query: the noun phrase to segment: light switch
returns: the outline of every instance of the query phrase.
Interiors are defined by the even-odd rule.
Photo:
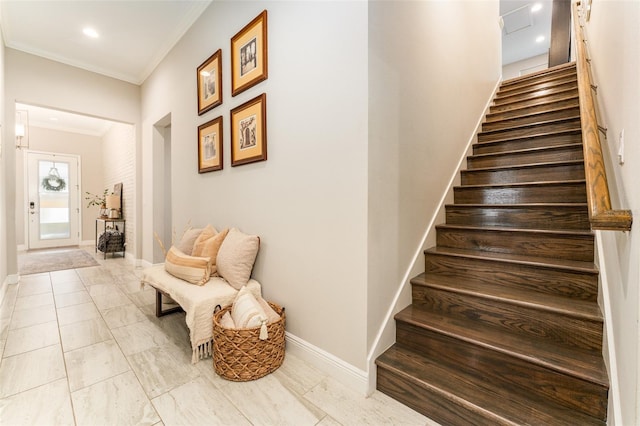
[[[619,135],[618,157],[618,161],[620,165],[624,165],[624,129],[622,129]]]

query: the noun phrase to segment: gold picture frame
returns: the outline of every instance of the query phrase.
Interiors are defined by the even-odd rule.
[[[221,105],[223,100],[222,87],[222,58],[221,49],[219,49],[197,68],[197,83],[198,105],[198,115],[201,115],[217,106]]]
[[[232,87],[232,96],[235,96],[251,87],[268,78],[268,53],[267,30],[267,11],[265,10],[255,18],[241,30],[231,39]]]
[[[266,94],[264,93],[231,110],[231,167],[261,161],[267,160]]]
[[[204,173],[223,169],[223,124],[222,115],[198,126],[198,173]]]

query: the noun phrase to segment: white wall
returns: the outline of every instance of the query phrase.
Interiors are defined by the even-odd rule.
[[[502,66],[502,79],[505,80],[528,74],[548,67],[548,53],[525,59]]]
[[[10,149],[14,149],[15,142],[11,143],[14,132],[8,132],[5,123],[5,112],[4,102],[0,102],[0,235],[6,236],[9,225],[6,216],[8,195],[7,192],[9,178],[6,165],[6,151]],[[8,247],[7,238],[0,238],[0,304],[2,303],[8,283],[7,248]],[[0,30],[0,100],[4,99],[5,85],[5,50],[2,32]]]
[[[153,125],[171,113],[173,225],[179,232],[189,220],[195,225],[212,224],[218,228],[234,226],[261,237],[261,248],[253,275],[262,283],[265,297],[287,307],[287,331],[361,370],[366,368],[367,214],[367,2],[295,2],[214,2],[142,86],[143,193],[143,216],[150,219],[153,206]],[[264,9],[268,9],[269,79],[234,98],[230,93],[230,38]],[[229,110],[263,92],[267,94],[268,161],[231,168],[229,154]],[[223,104],[201,117],[197,116],[196,87],[196,68],[220,47],[222,51],[223,75]],[[200,175],[197,171],[197,126],[220,115],[224,116],[224,170]],[[154,224],[146,220],[142,229],[144,260],[152,260]]]
[[[136,253],[137,236],[136,221],[137,216],[136,211],[137,190],[136,179],[136,159],[135,128],[131,125],[120,123],[115,123],[103,137],[101,148],[102,152],[104,180],[103,187],[112,191],[115,184],[123,183],[122,209],[123,217],[126,221],[126,252],[131,253]]]
[[[609,154],[607,168],[609,186],[613,191],[614,208],[631,209],[635,220],[630,233],[602,232],[602,240],[604,249],[600,256],[610,274],[607,278],[609,285],[614,335],[608,337],[615,342],[615,358],[611,361],[617,364],[620,400],[622,415],[615,423],[621,425],[640,424],[640,415],[638,411],[640,404],[639,379],[640,353],[638,349],[639,338],[640,274],[640,193],[637,188],[640,177],[640,79],[640,52],[638,48],[640,37],[640,3],[629,1],[605,1],[593,0],[591,18],[585,29],[592,61],[594,84],[598,85],[599,122],[607,128],[607,138],[602,140],[604,151]],[[616,160],[619,133],[624,129],[625,139],[625,163],[621,166]]]
[[[82,240],[93,240],[95,236],[95,219],[97,211],[95,207],[86,209],[86,202],[84,198],[85,191],[101,194],[103,189],[102,180],[102,156],[95,154],[101,151],[101,141],[100,137],[67,132],[30,126],[29,131],[29,138],[30,150],[55,153],[79,155],[81,163],[81,169],[82,192],[80,198],[80,204],[82,216],[81,235]],[[27,245],[28,239],[25,228],[25,216],[26,212],[24,186],[24,150],[17,150],[16,155],[16,176],[15,180],[16,196],[15,216],[16,240],[17,245]]]
[[[369,6],[369,221],[367,310],[368,314],[367,343],[370,349],[381,326],[390,303],[408,271],[409,279],[424,270],[422,239],[430,220],[438,211],[439,203],[458,164],[500,77],[501,57],[498,1],[473,2],[451,1],[447,2],[371,2]],[[384,350],[395,341],[395,328],[392,318],[381,345]],[[397,306],[396,311],[411,303],[408,285]],[[414,265],[413,259],[417,251],[421,252]],[[430,239],[426,247],[436,244]],[[436,223],[445,221],[441,216]]]
[[[15,101],[105,118],[115,121],[134,124],[139,130],[140,110],[140,87],[135,85],[46,59],[11,49],[5,49],[5,94],[4,99],[5,115],[5,129],[12,129],[15,121]],[[15,204],[16,160],[15,149],[5,150],[6,181],[11,183],[6,188],[6,208],[7,272],[14,275],[17,271],[15,216]],[[14,138],[13,131],[9,131],[7,137]],[[140,134],[136,133],[136,140],[140,141]]]

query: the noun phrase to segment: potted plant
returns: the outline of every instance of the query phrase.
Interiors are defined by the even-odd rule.
[[[105,189],[102,195],[93,194],[87,191],[84,199],[88,201],[87,208],[93,206],[100,206],[100,216],[104,218],[108,215],[106,215],[106,197],[108,193],[108,189]]]

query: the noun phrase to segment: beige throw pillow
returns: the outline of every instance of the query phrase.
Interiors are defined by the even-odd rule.
[[[192,255],[193,247],[196,240],[202,232],[204,230],[201,228],[191,228],[185,232],[180,241],[176,245],[175,243],[176,248],[182,252],[187,255]]]
[[[202,231],[195,241],[193,246],[193,250],[191,255],[196,256],[201,256],[202,251],[207,240],[217,234],[217,230],[211,225],[207,225]]]
[[[183,253],[174,246],[172,246],[167,254],[165,261],[165,270],[172,275],[193,284],[203,285],[210,280],[210,258],[206,257],[199,257],[189,256]]]
[[[216,261],[217,255],[222,244],[229,231],[228,229],[225,229],[219,233],[200,243],[199,252],[199,256],[204,257],[208,257],[211,259],[210,268],[210,274],[213,276],[217,275],[217,270]]]
[[[216,261],[218,274],[224,278],[231,286],[238,290],[245,285],[249,281],[253,267],[259,248],[259,238],[253,235],[244,234],[236,228],[232,228],[228,233],[219,250]]]

